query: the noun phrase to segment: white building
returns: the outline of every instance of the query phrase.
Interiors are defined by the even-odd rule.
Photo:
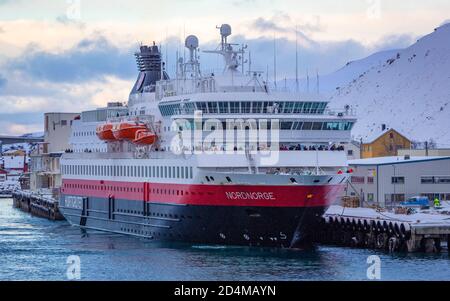
[[[61,176],[59,166],[59,158],[64,152],[70,148],[69,139],[71,132],[71,127],[74,121],[79,118],[80,113],[45,113],[44,130],[44,142],[39,144],[30,155],[31,159],[30,174],[30,190],[47,189],[55,189],[55,191],[61,186]]]
[[[77,113],[45,113],[45,120],[44,124],[45,128],[44,135],[44,142],[48,143],[48,153],[64,151],[69,148],[69,139],[71,131],[72,122],[81,114]]]
[[[450,201],[450,157],[384,157],[354,160],[349,161],[349,166],[355,170],[350,179],[347,190],[347,195],[355,195],[361,197],[363,206],[372,205],[378,205],[382,207],[391,207],[413,196],[427,196],[431,201],[438,197],[441,201],[445,200]]]

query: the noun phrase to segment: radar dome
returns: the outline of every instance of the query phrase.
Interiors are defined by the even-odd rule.
[[[199,47],[199,42],[198,38],[194,35],[190,35],[186,38],[185,42],[185,46],[190,49],[195,49]]]
[[[231,26],[228,24],[224,24],[222,25],[221,25],[220,29],[220,33],[221,35],[226,37],[230,36],[232,32],[231,30]]]

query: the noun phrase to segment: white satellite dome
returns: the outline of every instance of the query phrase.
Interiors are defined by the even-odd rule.
[[[199,47],[199,42],[198,38],[194,35],[189,35],[187,38],[186,36],[185,45],[188,49],[195,49]]]
[[[231,26],[228,24],[223,24],[222,26],[221,24],[220,30],[220,34],[225,37],[227,37],[231,35],[232,31]]]

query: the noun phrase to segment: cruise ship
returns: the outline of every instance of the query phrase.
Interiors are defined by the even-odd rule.
[[[169,78],[158,45],[142,46],[135,55],[139,71],[138,77],[130,93],[128,103],[109,103],[108,107],[84,112],[72,124],[71,147],[61,158],[62,183],[60,205],[62,213],[71,224],[79,227],[131,235],[155,240],[176,241],[192,243],[292,248],[307,242],[321,215],[342,193],[350,171],[346,167],[346,155],[343,145],[350,142],[352,128],[356,120],[351,107],[332,109],[321,95],[276,89],[269,84],[262,72],[252,70],[246,58],[246,46],[230,43],[231,27],[226,24],[219,27],[221,40],[216,49],[202,53],[223,56],[224,68],[218,72],[203,73],[200,66],[198,37],[191,35],[186,38],[185,45],[189,54],[187,58],[177,58],[175,77]]]

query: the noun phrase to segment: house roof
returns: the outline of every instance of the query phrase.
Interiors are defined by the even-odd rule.
[[[385,130],[381,131],[377,131],[375,130],[363,137],[363,144],[367,144],[375,142],[377,140],[387,133],[391,131],[397,132],[396,133],[409,141],[411,140],[409,139],[400,133],[396,130],[392,128],[386,128]]]
[[[350,165],[386,165],[410,163],[424,162],[428,161],[445,160],[450,160],[450,157],[440,156],[425,156],[409,157],[411,158],[406,160],[404,156],[392,156],[390,157],[379,157],[363,159],[349,160],[348,163]]]

